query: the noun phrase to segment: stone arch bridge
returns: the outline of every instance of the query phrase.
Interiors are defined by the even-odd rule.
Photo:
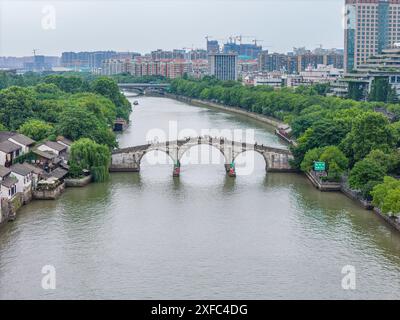
[[[192,137],[180,140],[170,141],[158,143],[151,143],[143,145],[119,149],[115,149],[112,153],[112,159],[110,167],[110,172],[139,172],[141,160],[146,153],[153,151],[161,151],[167,153],[174,163],[175,168],[180,165],[180,161],[184,153],[195,146],[202,145],[209,145],[214,147],[221,152],[225,160],[225,168],[228,173],[238,155],[244,152],[253,151],[262,155],[266,164],[265,168],[267,172],[290,172],[294,171],[289,164],[289,160],[293,158],[289,150],[271,147],[270,146],[232,141],[225,138],[218,138],[207,136],[201,136],[199,137]]]

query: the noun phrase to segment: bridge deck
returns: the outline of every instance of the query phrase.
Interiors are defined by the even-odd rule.
[[[178,147],[188,143],[197,144],[201,145],[202,144],[208,145],[214,144],[218,144],[222,147],[225,146],[229,146],[246,150],[266,151],[278,153],[283,154],[291,155],[290,150],[281,148],[272,147],[257,143],[253,144],[242,142],[233,141],[223,138],[197,137],[179,140],[162,142],[156,143],[152,143],[130,147],[117,149],[113,150],[112,154],[116,154],[136,152],[146,150],[150,148],[155,148],[153,149],[177,146]]]

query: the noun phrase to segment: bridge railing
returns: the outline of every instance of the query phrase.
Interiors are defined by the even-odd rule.
[[[290,155],[292,153],[287,149],[277,148],[268,146],[263,144],[242,142],[229,140],[225,137],[213,137],[206,135],[205,136],[191,137],[187,137],[183,139],[166,141],[148,141],[147,144],[113,150],[113,154],[129,152],[142,151],[151,148],[159,148],[171,146],[176,145],[180,147],[190,142],[200,144],[207,144],[215,142],[223,146],[230,146],[238,148],[251,150],[266,151]]]

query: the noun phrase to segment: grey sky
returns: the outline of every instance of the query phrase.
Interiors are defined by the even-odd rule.
[[[205,47],[205,34],[225,39],[231,35],[255,36],[265,41],[259,43],[271,51],[284,52],[291,50],[293,46],[306,46],[312,49],[322,43],[324,47],[343,48],[342,10],[345,0],[157,0],[104,0],[38,1],[0,0],[0,55],[32,55],[33,48],[38,49],[39,54],[58,55],[63,51],[103,50],[108,49],[123,51],[136,51],[144,53],[158,48],[169,49],[187,47]],[[55,11],[54,20],[50,17],[53,7]],[[52,29],[53,23],[55,20],[55,29]],[[47,29],[43,28],[43,22]]]

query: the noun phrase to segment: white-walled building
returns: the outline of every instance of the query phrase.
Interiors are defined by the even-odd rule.
[[[12,165],[13,160],[18,157],[29,152],[34,144],[35,141],[21,134],[13,132],[8,131],[0,132],[0,165],[8,167]]]
[[[31,149],[35,142],[35,141],[24,135],[20,134],[15,134],[8,139],[8,141],[12,142],[22,147],[22,154],[24,154],[28,153]]]
[[[15,164],[10,167],[11,172],[11,176],[12,175],[16,177],[18,181],[16,185],[16,191],[18,192],[25,193],[31,191],[32,187],[32,182],[33,170],[29,167],[22,164],[16,163],[18,164]]]
[[[68,147],[65,145],[57,142],[51,141],[45,141],[45,142],[38,146],[37,149],[41,151],[50,152],[51,152],[59,156],[62,156],[66,154]]]
[[[11,170],[3,166],[0,166],[0,198],[9,200],[13,198],[13,197],[17,192],[17,186],[16,186],[18,181],[17,178],[11,175]]]
[[[21,146],[7,140],[6,141],[0,142],[0,165],[6,166],[7,167],[11,166],[12,163],[14,159],[21,155],[22,155],[22,148]]]

